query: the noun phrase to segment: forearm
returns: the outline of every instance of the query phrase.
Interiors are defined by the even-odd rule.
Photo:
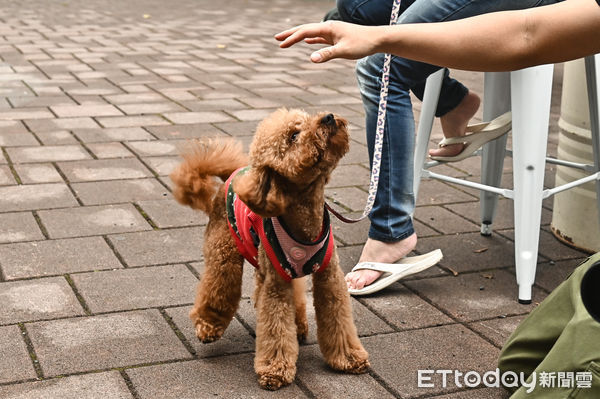
[[[417,24],[377,27],[374,31],[378,44],[376,52],[389,52],[396,55],[437,65],[460,69],[486,71],[496,71],[516,69],[539,64],[558,62],[600,52],[600,9],[594,0],[569,0],[556,5],[523,10],[493,13],[456,21],[428,24]]]

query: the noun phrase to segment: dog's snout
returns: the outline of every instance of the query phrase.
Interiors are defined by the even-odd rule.
[[[334,115],[330,113],[331,114],[329,114],[325,116],[321,119],[321,123],[325,125],[334,125],[335,123],[335,119]]]

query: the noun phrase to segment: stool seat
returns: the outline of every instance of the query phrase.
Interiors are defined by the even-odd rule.
[[[537,262],[542,204],[542,200],[557,193],[591,181],[596,181],[597,203],[600,215],[600,122],[598,109],[600,90],[600,55],[586,57],[586,76],[588,88],[594,160],[594,165],[581,165],[546,157],[553,72],[554,65],[543,65],[510,72],[484,73],[483,121],[488,121],[508,111],[512,111],[512,151],[506,151],[507,134],[488,143],[474,155],[482,155],[482,170],[481,183],[468,181],[436,173],[429,169],[441,163],[436,161],[426,162],[427,150],[443,77],[443,70],[436,72],[427,79],[417,133],[414,162],[415,171],[414,192],[417,197],[421,178],[432,178],[481,190],[481,234],[490,235],[499,195],[514,200],[515,258],[519,303],[531,303]],[[589,176],[561,186],[544,190],[545,162],[574,167],[592,172]],[[513,170],[513,190],[500,187],[504,157],[512,154]]]

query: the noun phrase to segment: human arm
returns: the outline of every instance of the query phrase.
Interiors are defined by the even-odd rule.
[[[284,48],[303,40],[310,44],[328,44],[329,46],[315,52],[311,56],[312,62],[324,62],[336,57],[354,59],[380,52],[390,53],[400,56],[437,65],[466,70],[496,71],[517,69],[539,64],[559,62],[600,52],[600,7],[595,0],[568,0],[556,4],[523,10],[497,12],[454,21],[423,24],[404,24],[389,26],[362,26],[333,21],[317,24],[302,25],[277,34],[275,38],[283,42],[279,45]]]

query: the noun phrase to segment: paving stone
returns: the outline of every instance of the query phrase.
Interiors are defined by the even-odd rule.
[[[435,205],[449,203],[473,201],[478,198],[459,190],[452,186],[438,181],[430,180],[422,180],[419,189],[419,194],[417,198],[417,205]]]
[[[137,311],[97,316],[39,322],[26,325],[41,366],[46,376],[54,376],[62,374],[104,369],[172,360],[190,358],[189,353],[161,315],[158,310]]]
[[[108,180],[137,179],[152,176],[148,169],[136,159],[120,159],[118,160],[95,160],[65,163],[63,162],[57,164],[68,179],[72,182],[97,181]]]
[[[36,134],[37,136],[44,145],[61,145],[76,144],[78,143],[74,136],[68,131],[60,130],[61,131],[47,132],[40,132]]]
[[[147,157],[141,158],[154,172],[160,176],[167,176],[182,162],[182,158],[179,156],[172,156],[168,157]]]
[[[17,108],[9,111],[0,112],[0,120],[12,120],[35,119],[45,119],[54,118],[53,114],[45,108]]]
[[[356,375],[343,373],[335,371],[327,366],[317,345],[313,345],[306,347],[302,347],[300,351],[298,363],[302,364],[302,367],[298,369],[297,379],[313,393],[314,397],[321,398],[349,398],[358,399],[362,398],[366,399],[379,398],[392,398],[396,397],[385,389],[370,374],[364,374]]]
[[[27,383],[5,386],[0,386],[0,396],[7,399],[51,399],[55,398],[68,399],[80,399],[85,392],[85,399],[126,399],[133,398],[127,387],[126,383],[121,376],[118,371],[110,371],[110,372],[87,374]]]
[[[224,113],[220,112],[175,112],[173,113],[163,113],[164,117],[176,124],[187,124],[206,123],[223,122],[228,121],[233,119]]]
[[[75,129],[74,134],[85,143],[122,141],[143,140],[150,140],[154,139],[153,136],[140,127],[125,127],[123,128],[88,129]]]
[[[109,142],[107,143],[93,143],[87,145],[88,149],[99,159],[123,158],[127,158],[135,156],[121,143]]]
[[[527,317],[524,315],[521,316],[505,317],[472,323],[468,326],[483,335],[492,341],[497,347],[501,348],[520,323]]]
[[[45,211],[40,211],[39,216],[48,233],[50,238],[58,238],[77,237],[93,235],[99,235],[147,230],[153,229],[146,221],[142,215],[131,204],[121,205],[95,206],[61,209]]]
[[[195,398],[201,395],[208,397],[218,397],[234,399],[257,398],[303,398],[307,397],[297,385],[292,384],[274,392],[261,389],[257,381],[253,365],[253,355],[246,354],[221,357],[216,357],[186,362],[130,369],[126,371],[141,399],[162,398],[166,399]]]
[[[29,163],[46,162],[69,161],[91,159],[91,156],[79,145],[66,145],[62,146],[46,146],[9,148],[7,151],[12,161],[16,163]]]
[[[63,182],[62,178],[55,168],[52,164],[18,164],[13,166],[23,184],[38,183],[50,183]]]
[[[0,209],[6,212],[41,209],[49,209],[62,207],[77,206],[77,202],[65,184],[39,184],[37,185],[24,185],[0,187]]]
[[[197,123],[193,124],[180,124],[164,126],[150,126],[146,129],[159,139],[167,140],[211,137],[225,136],[222,131],[216,128],[213,124],[205,123]]]
[[[104,116],[108,116],[123,115],[120,111],[112,105],[105,104],[107,105],[63,105],[51,106],[50,109],[56,114],[60,117]]]
[[[237,354],[250,352],[254,352],[255,346],[255,342],[249,331],[234,317],[221,339],[209,344],[204,344],[199,341],[195,334],[195,329],[193,323],[188,316],[192,306],[181,307],[166,309],[166,312],[194,349],[198,357],[202,358],[218,356],[229,354]],[[191,303],[194,299],[195,292],[190,291],[188,295]]]
[[[443,309],[457,319],[464,321],[471,321],[505,315],[518,315],[528,313],[536,304],[526,305],[519,304],[517,300],[518,289],[514,275],[504,270],[493,271],[464,274],[453,276],[411,281],[404,283],[421,295],[427,298],[436,306]],[[533,300],[540,303],[546,295],[538,289],[533,287]]]
[[[368,186],[370,177],[370,173],[368,169],[362,167],[357,165],[339,165],[333,172],[327,187],[331,188],[344,187],[361,185],[364,186]]]
[[[237,121],[235,122],[231,122],[217,123],[213,124],[224,132],[231,136],[253,136],[257,126],[257,121],[245,121],[243,122]]]
[[[0,165],[0,186],[5,185],[12,185],[16,184],[16,182],[9,167]]]
[[[361,298],[361,302],[399,330],[429,327],[455,323],[454,321],[440,311],[399,284],[393,284],[392,286],[376,294]]]
[[[25,344],[22,337],[21,331],[18,326],[5,326],[0,328],[0,356],[3,360],[0,364],[0,383],[5,383],[9,382],[36,378],[36,374]],[[0,397],[7,398],[3,392],[3,386],[0,386]]]
[[[40,230],[36,221],[32,214],[23,212],[24,213],[6,213],[0,214],[0,243],[5,243],[36,240],[43,240],[44,236]]]
[[[462,272],[476,270],[482,270],[503,267],[514,266],[514,243],[497,234],[487,237],[477,233],[467,233],[465,234],[425,238],[421,238],[418,245],[420,250],[424,253],[431,251],[438,248],[442,250],[444,257],[440,263],[444,267],[456,272]]]
[[[98,117],[97,119],[99,124],[104,127],[109,128],[130,127],[153,126],[167,125],[170,123],[168,121],[159,116],[153,115],[147,115],[145,116],[133,116],[111,117]]]
[[[513,201],[507,199],[503,199],[498,202],[496,213],[492,226],[494,230],[514,229],[514,222]],[[481,223],[480,208],[479,203],[474,204],[470,203],[466,203],[462,204],[454,204],[446,205],[447,208],[479,225]],[[543,208],[542,211],[542,224],[550,224],[552,216],[551,212]]]
[[[2,128],[0,131],[0,146],[6,147],[21,146],[32,146],[39,145],[39,143],[31,133],[25,132],[19,132],[1,131],[6,128]]]
[[[197,225],[204,225],[208,222],[208,218],[205,213],[182,205],[171,199],[169,200],[161,200],[139,201],[138,204],[155,224],[158,228],[183,227]]]
[[[118,268],[122,267],[117,258],[103,239],[99,237],[53,240],[25,243],[7,244],[0,246],[0,264],[6,280],[49,275],[57,275],[66,273]]]
[[[419,219],[438,230],[444,234],[450,234],[470,232],[480,232],[480,226],[466,220],[459,214],[455,214],[440,206],[423,206],[417,208],[415,212],[415,217]]]
[[[179,229],[123,234],[109,236],[109,239],[114,246],[116,250],[123,258],[128,266],[137,266],[152,265],[172,263],[181,263],[200,260],[202,256],[201,251],[203,240],[204,229],[196,227]]]
[[[452,378],[448,378],[447,388],[442,388],[442,376],[438,374],[432,375],[431,383],[435,384],[434,388],[418,387],[418,370],[457,370],[462,372],[475,371],[482,374],[490,370],[495,370],[499,350],[461,325],[445,326],[376,336],[362,339],[363,343],[370,355],[371,368],[383,381],[403,398],[412,398],[449,392],[452,388],[457,389]]]
[[[272,113],[275,109],[249,109],[247,110],[230,111],[231,114],[236,118],[242,121],[259,121],[263,119]],[[222,122],[221,120],[217,122]]]
[[[171,198],[168,190],[155,179],[132,179],[130,180],[115,180],[84,183],[75,183],[71,186],[85,205],[114,204],[119,203],[146,200],[154,200]]]
[[[153,102],[149,103],[141,103],[125,104],[118,106],[125,114],[130,115],[157,114],[168,112],[178,111],[180,112],[186,110],[184,108],[172,102]]]
[[[95,120],[89,117],[76,117],[72,118],[45,119],[41,120],[30,120],[28,119],[24,121],[33,132],[41,132],[61,130],[86,129],[92,129],[100,127]]]
[[[352,307],[354,322],[358,332],[359,336],[368,336],[378,334],[393,332],[395,330],[387,324],[381,319],[367,308],[356,300],[352,300]],[[241,299],[240,306],[238,312],[243,321],[251,328],[253,332],[256,330],[256,309],[254,309],[254,302],[249,299]],[[306,343],[311,344],[317,343],[317,333],[316,318],[313,303],[313,297],[312,293],[307,293],[307,317],[309,326],[309,330]]]
[[[67,281],[62,277],[52,277],[39,279],[1,283],[0,300],[3,305],[0,309],[0,324],[5,324],[70,316],[83,315],[84,312]]]
[[[19,108],[24,107],[43,107],[53,105],[75,105],[75,102],[69,97],[63,94],[58,96],[49,96],[31,97],[27,96],[17,97],[13,97],[9,98],[10,103],[15,107]]]
[[[145,268],[125,269],[76,274],[72,276],[74,282],[92,312],[107,312],[142,308],[188,304],[193,302],[197,280],[184,265],[170,265]]]
[[[143,103],[156,102],[160,102],[164,101],[164,97],[156,93],[145,92],[141,92],[141,93],[121,94],[105,96],[106,100],[114,104],[120,105],[120,104]]]
[[[535,284],[549,291],[553,290],[561,284],[565,280],[566,280],[576,267],[580,265],[586,258],[582,258],[580,259],[576,259],[553,262],[545,263],[538,263],[536,271],[536,277]]]
[[[171,140],[169,141],[151,141],[129,142],[127,145],[133,152],[142,157],[147,156],[166,156],[179,155],[187,142],[182,140]]]
[[[508,399],[510,395],[508,391],[507,391],[502,388],[484,388],[482,389],[472,389],[465,391],[460,391],[452,394],[436,396],[430,398],[441,399]]]

